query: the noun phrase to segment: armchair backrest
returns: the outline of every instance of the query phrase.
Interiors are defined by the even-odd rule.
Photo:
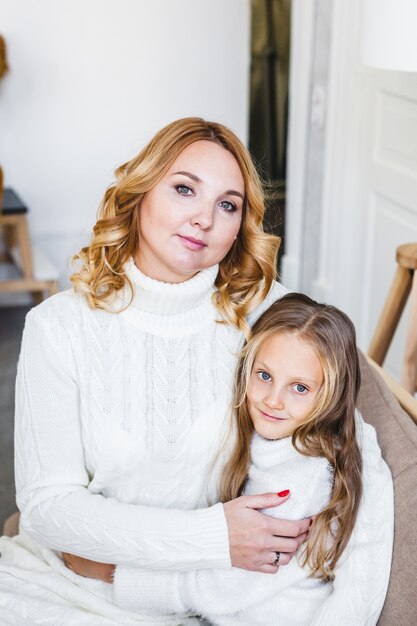
[[[367,361],[364,356],[360,355],[362,382],[358,405],[364,419],[375,427],[383,457],[390,468],[393,477],[394,489],[394,544],[392,565],[387,597],[377,626],[417,624],[416,590],[417,570],[417,534],[415,522],[417,507],[417,425],[408,413],[403,410],[381,377]]]

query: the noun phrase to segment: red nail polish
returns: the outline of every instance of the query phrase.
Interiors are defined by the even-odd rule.
[[[284,497],[286,496],[291,492],[287,489],[282,491],[277,493],[277,495],[280,497]]]

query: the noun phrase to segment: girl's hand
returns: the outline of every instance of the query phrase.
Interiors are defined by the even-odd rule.
[[[62,553],[62,557],[67,568],[68,568],[80,576],[101,580],[108,583],[112,583],[115,565],[97,562],[67,553]]]
[[[273,493],[251,496],[242,496],[224,504],[224,510],[228,526],[231,560],[233,566],[253,571],[268,573],[277,573],[279,566],[288,564],[300,545],[306,538],[310,523],[310,518],[297,521],[284,520],[260,513],[255,509],[268,508],[280,505],[289,498],[289,492],[281,497]],[[279,565],[272,565],[277,557],[276,552],[280,552]]]

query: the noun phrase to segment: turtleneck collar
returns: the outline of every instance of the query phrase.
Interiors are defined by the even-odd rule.
[[[218,271],[218,264],[199,272],[191,278],[181,283],[170,284],[150,278],[139,270],[132,257],[125,265],[125,271],[134,289],[132,306],[138,310],[159,315],[166,315],[182,313],[198,308],[205,302],[211,299],[214,289],[214,284]]]
[[[277,455],[283,459],[296,457],[299,454],[292,445],[292,437],[288,436],[277,440],[269,440],[262,437],[255,432],[253,435],[251,446],[252,464],[260,469],[266,469],[272,466],[276,461]]]
[[[220,317],[212,301],[212,296],[215,290],[214,284],[218,271],[218,264],[199,272],[193,277],[181,283],[176,284],[166,283],[148,277],[139,270],[132,258],[123,266],[133,288],[133,299],[130,304],[131,291],[128,285],[119,292],[114,304],[115,308],[122,308],[128,306],[119,314],[125,319],[142,331],[149,333],[167,337],[179,337],[189,335],[197,332]]]

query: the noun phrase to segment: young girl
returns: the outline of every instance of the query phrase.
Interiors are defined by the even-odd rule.
[[[287,567],[277,573],[281,553],[270,553],[271,576],[235,568],[229,571],[208,569],[184,573],[144,572],[141,580],[136,576],[136,596],[131,608],[160,613],[198,613],[217,625],[309,625],[313,623],[322,602],[331,593],[335,567],[340,560],[348,556],[347,544],[353,533],[362,493],[362,460],[355,432],[355,405],[360,383],[360,377],[354,326],[347,316],[335,307],[319,304],[302,294],[290,293],[278,300],[259,318],[240,356],[235,377],[234,398],[235,411],[233,427],[236,433],[231,456],[223,471],[220,490],[222,502],[227,502],[243,494],[248,495],[276,490],[283,484],[289,487],[289,499],[279,508],[266,509],[268,514],[293,519],[314,516],[308,539]],[[353,622],[355,598],[344,597],[343,604],[334,607],[333,624],[365,624],[358,615]],[[361,571],[353,573],[360,578]]]

